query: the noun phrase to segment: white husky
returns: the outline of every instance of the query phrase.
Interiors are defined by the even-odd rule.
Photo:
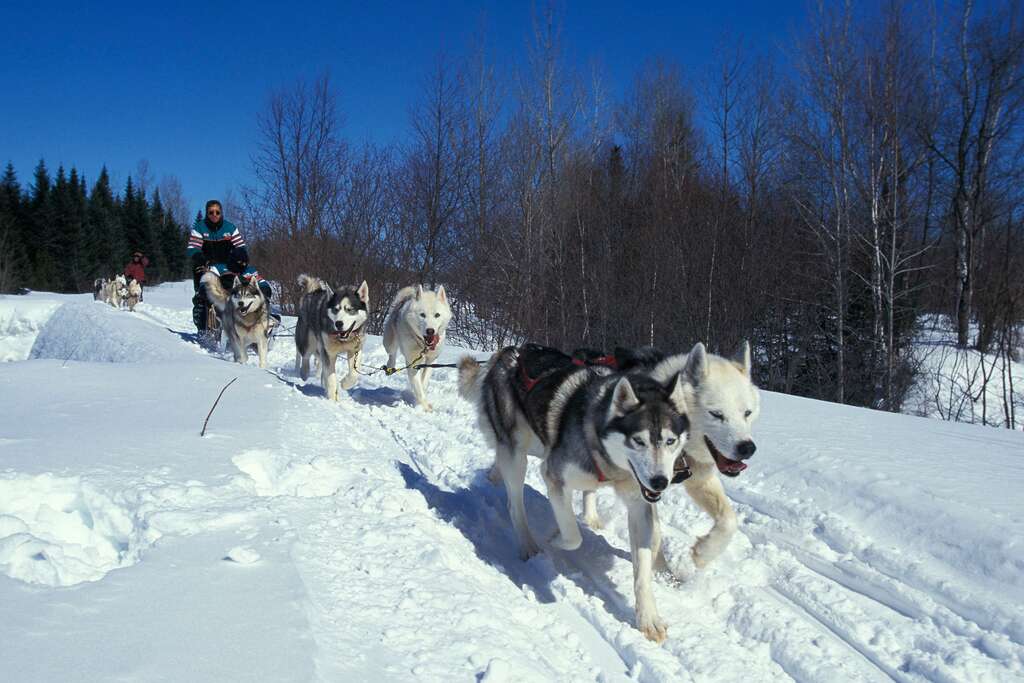
[[[658,362],[650,372],[651,379],[664,382],[686,369],[687,378],[693,389],[689,404],[690,434],[685,449],[685,458],[689,476],[683,481],[686,491],[695,502],[713,518],[714,525],[708,534],[698,539],[692,550],[692,559],[698,569],[705,567],[726,548],[737,527],[736,515],[715,472],[735,478],[747,467],[743,461],[753,456],[756,447],[751,435],[752,426],[759,416],[760,403],[758,390],[751,380],[751,359],[749,343],[744,342],[735,356],[729,359],[707,353],[688,366],[688,354],[673,355]],[[594,492],[584,494],[584,521],[593,528],[600,527]]]
[[[395,368],[399,349],[403,354],[407,367],[408,382],[418,405],[428,411],[433,408],[426,398],[426,388],[431,372],[431,368],[415,368],[419,364],[431,364],[435,362],[445,338],[447,326],[451,319],[452,314],[444,287],[440,286],[436,291],[424,290],[421,285],[400,289],[392,303],[384,323],[383,342],[388,354],[388,368]]]

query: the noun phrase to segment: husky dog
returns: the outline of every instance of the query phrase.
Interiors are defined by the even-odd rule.
[[[218,274],[208,271],[200,279],[209,301],[220,319],[222,327],[226,332],[234,354],[235,361],[245,364],[247,356],[247,350],[250,345],[256,345],[260,368],[265,368],[268,345],[269,319],[269,311],[263,294],[254,278],[245,279],[235,276],[230,291],[225,289]]]
[[[539,551],[528,527],[523,498],[528,453],[543,457],[542,472],[559,531],[551,544],[565,550],[576,550],[583,542],[572,507],[573,490],[594,491],[600,486],[612,486],[626,505],[634,575],[637,626],[650,640],[663,641],[668,629],[657,613],[652,588],[653,570],[660,553],[661,535],[655,506],[674,474],[674,465],[688,439],[689,386],[685,378],[687,366],[659,381],[640,373],[619,373],[608,367],[582,365],[558,351],[530,344],[501,350],[482,367],[468,356],[459,363],[459,394],[477,405],[479,426],[496,453],[496,463],[506,487],[510,515],[524,560]],[[704,355],[702,345],[691,354],[695,362]]]
[[[134,311],[134,309],[141,299],[142,293],[142,288],[140,283],[134,278],[128,278],[126,290],[126,295],[124,301],[129,311]]]
[[[106,302],[107,296],[107,288],[110,281],[106,278],[98,278],[94,280],[94,287],[93,291],[94,295],[94,300]]]
[[[699,358],[684,354],[666,357],[650,348],[634,355],[627,362],[635,362],[655,380],[664,381],[685,368],[693,391],[690,407],[691,432],[684,459],[678,464],[676,481],[682,481],[690,497],[713,518],[714,525],[708,534],[699,539],[692,550],[692,559],[698,569],[704,568],[724,550],[737,528],[736,515],[715,472],[730,477],[737,477],[747,466],[744,461],[754,456],[757,447],[751,436],[751,428],[758,417],[760,408],[759,393],[751,378],[751,359],[749,343],[744,342],[733,358],[727,359],[716,355],[702,354]],[[600,528],[594,493],[584,493],[584,520],[593,528]]]
[[[123,298],[127,293],[127,280],[123,274],[118,274],[112,279],[108,281],[104,300],[109,304],[116,309],[121,308]]]
[[[399,350],[401,351],[408,366],[407,373],[409,384],[418,405],[428,411],[433,410],[426,398],[426,389],[432,368],[415,368],[418,363],[431,364],[435,362],[445,338],[446,329],[452,315],[444,287],[440,286],[437,291],[425,290],[421,285],[400,289],[392,303],[384,323],[383,343],[388,353],[388,368],[394,368]]]
[[[323,280],[303,274],[299,276],[298,283],[302,289],[295,333],[296,355],[296,370],[304,381],[309,376],[309,357],[315,352],[321,374],[321,381],[329,399],[338,400],[338,389],[335,366],[338,354],[347,353],[349,370],[340,385],[344,389],[351,389],[358,382],[358,368],[365,337],[365,326],[368,316],[368,286],[365,279],[358,288],[346,287],[335,291]]]

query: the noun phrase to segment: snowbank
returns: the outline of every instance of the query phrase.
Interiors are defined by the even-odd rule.
[[[19,361],[26,360],[39,332],[57,309],[63,304],[59,301],[5,295],[0,297],[0,362]]]
[[[168,334],[168,329],[155,326],[127,313],[101,304],[72,302],[61,307],[52,315],[37,335],[28,359],[50,359],[95,362],[132,363],[195,359],[195,348]]]
[[[102,579],[109,571],[133,564],[148,544],[143,533],[137,528],[131,511],[113,502],[110,497],[76,477],[65,478],[45,474],[37,476],[10,475],[0,481],[0,572],[25,582],[50,586],[66,586]]]

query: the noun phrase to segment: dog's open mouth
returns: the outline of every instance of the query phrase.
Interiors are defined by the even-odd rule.
[[[347,339],[352,333],[355,329],[356,323],[354,320],[350,327],[346,330],[337,330],[332,334],[337,340],[342,341]]]
[[[647,502],[653,504],[658,502],[661,497],[661,493],[653,490],[645,486],[640,478],[637,474],[635,469],[630,462],[630,467],[639,486],[642,495]]]
[[[423,337],[424,345],[426,349],[431,351],[436,350],[437,345],[439,341],[439,337],[436,333],[432,335],[424,335]]]
[[[745,463],[727,458],[718,450],[710,439],[705,434],[704,440],[715,461],[717,468],[723,474],[730,477],[735,477],[748,467]]]

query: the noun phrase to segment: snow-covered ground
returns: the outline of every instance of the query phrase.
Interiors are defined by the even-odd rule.
[[[486,680],[815,681],[1004,681],[1024,679],[1024,433],[867,411],[774,394],[764,394],[757,455],[740,478],[724,482],[740,516],[740,531],[724,556],[700,575],[687,572],[687,548],[710,524],[680,490],[668,491],[660,504],[669,564],[682,576],[659,576],[654,590],[670,639],[658,647],[632,627],[632,580],[624,515],[610,494],[599,495],[606,529],[584,532],[584,545],[575,552],[549,551],[525,563],[518,560],[502,490],[486,481],[490,458],[468,406],[456,396],[453,370],[436,370],[431,415],[412,408],[403,377],[367,376],[337,404],[326,401],[316,379],[303,384],[292,372],[294,348],[286,336],[275,340],[267,371],[200,350],[190,334],[190,283],[153,288],[133,315],[94,303],[89,296],[0,297],[0,358],[0,404],[0,681]],[[539,538],[553,534],[554,525],[535,464],[531,466],[526,507]],[[378,338],[371,338],[364,362],[371,367],[386,360]],[[204,436],[198,435],[214,398],[233,376]],[[448,348],[443,363],[462,353]]]
[[[972,348],[960,349],[955,346],[956,333],[951,320],[945,316],[934,315],[923,318],[913,348],[913,361],[917,367],[917,376],[904,404],[904,413],[946,420],[1024,430],[1024,363],[1013,361],[1024,353],[1024,348],[1016,348],[1012,358],[996,352],[982,353]],[[971,329],[972,339],[977,335],[976,329]]]

